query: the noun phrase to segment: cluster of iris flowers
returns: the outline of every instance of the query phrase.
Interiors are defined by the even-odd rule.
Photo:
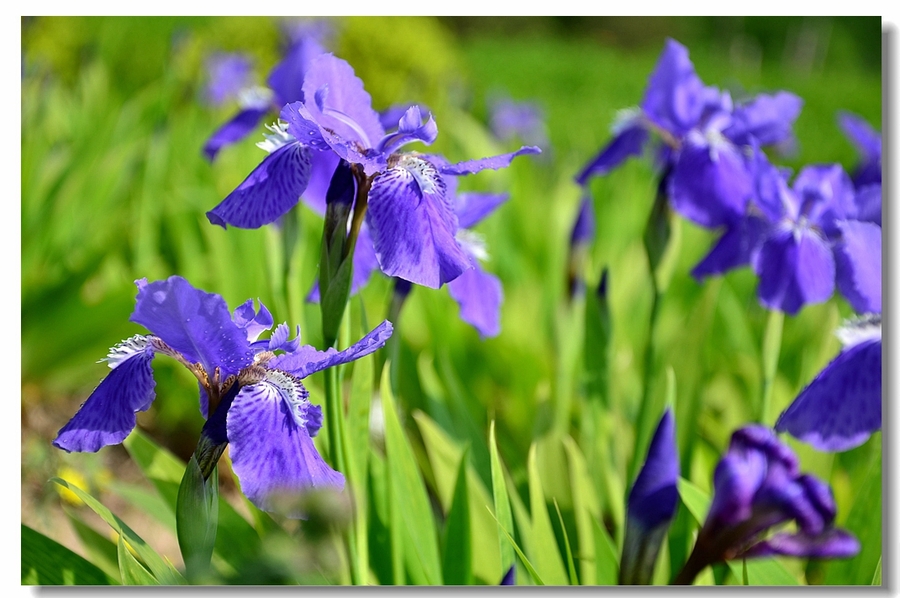
[[[729,559],[776,554],[818,558],[851,556],[860,550],[856,538],[834,525],[836,510],[830,488],[812,475],[800,473],[798,459],[775,435],[785,431],[823,451],[842,451],[860,444],[881,427],[881,137],[854,115],[841,115],[841,125],[863,153],[863,161],[851,178],[839,165],[809,165],[794,176],[772,164],[764,149],[788,146],[803,101],[787,91],[739,101],[700,80],[683,45],[668,39],[639,107],[624,111],[614,127],[614,138],[575,177],[584,195],[570,241],[573,257],[584,252],[596,233],[589,186],[590,178],[607,174],[626,159],[650,151],[658,168],[660,193],[683,218],[721,233],[717,242],[691,273],[698,280],[749,265],[758,277],[758,299],[765,308],[794,315],[805,305],[828,300],[837,288],[859,315],[838,331],[845,348],[799,395],[771,429],[755,423],[737,430],[714,472],[714,498],[690,556],[673,583],[690,583],[705,566]],[[244,181],[206,214],[210,224],[251,229],[277,222],[301,201],[326,220],[320,274],[307,299],[322,303],[323,322],[340,318],[348,297],[363,288],[376,270],[395,279],[395,293],[406,294],[413,284],[433,288],[447,285],[465,320],[484,337],[498,335],[502,288],[498,279],[481,268],[486,246],[469,229],[508,199],[508,195],[457,191],[457,178],[484,170],[508,167],[516,156],[541,153],[536,145],[482,159],[453,163],[441,155],[400,150],[411,143],[430,145],[439,133],[434,116],[417,104],[398,106],[379,113],[349,63],[323,50],[321,30],[294,36],[283,60],[270,72],[266,88],[247,89],[249,64],[241,56],[217,56],[209,99],[216,102],[242,89],[242,109],[210,137],[203,151],[211,161],[222,148],[249,135],[267,115],[279,115],[260,146],[268,154]],[[160,352],[182,363],[198,380],[200,411],[206,419],[195,456],[206,479],[227,446],[244,494],[262,510],[278,510],[277,496],[323,487],[344,488],[344,476],[323,460],[312,441],[323,424],[322,408],[312,402],[301,380],[312,373],[356,360],[384,346],[394,329],[387,319],[345,351],[301,345],[286,323],[277,326],[266,307],[249,300],[230,313],[223,297],[196,289],[182,277],[139,282],[133,321],[150,331],[114,345],[106,359],[111,370],[52,443],[65,451],[91,451],[123,441],[155,399],[151,360]],[[619,583],[649,583],[661,543],[677,508],[679,470],[673,413],[665,410],[629,497]],[[546,139],[532,107],[498,102],[493,124],[501,137],[538,135]],[[569,296],[585,292],[575,258],[570,263]],[[791,521],[796,531],[769,532]],[[514,583],[515,569],[508,570],[502,583]],[[288,510],[287,517],[304,517],[302,510]],[[335,344],[324,325],[327,345]]]

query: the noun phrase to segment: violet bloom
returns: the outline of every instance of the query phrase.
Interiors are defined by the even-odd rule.
[[[274,320],[263,304],[256,312],[251,299],[230,313],[223,297],[196,289],[181,277],[147,283],[146,278],[136,281],[138,292],[135,310],[130,319],[148,329],[150,334],[133,336],[112,348],[107,359],[111,370],[71,420],[60,431],[53,445],[66,451],[95,452],[105,446],[122,442],[136,425],[136,412],[148,410],[156,396],[151,360],[160,352],[182,363],[200,382],[200,410],[207,419],[199,446],[208,448],[214,459],[197,456],[205,477],[209,475],[226,443],[231,443],[231,461],[245,495],[262,510],[273,510],[273,499],[282,493],[296,493],[312,487],[344,488],[344,476],[330,467],[318,453],[312,440],[322,425],[322,408],[312,404],[301,380],[316,371],[358,359],[382,347],[392,332],[392,323],[385,321],[349,349],[339,352],[329,349],[323,353],[310,346],[301,346],[299,339],[289,340],[289,326],[280,323],[268,339],[258,339],[261,333],[272,328]],[[293,511],[289,516],[298,517],[303,514]]]
[[[501,141],[509,141],[517,138],[529,145],[537,145],[546,150],[549,144],[547,135],[543,110],[535,102],[517,101],[506,98],[499,98],[491,102],[489,110],[489,126],[494,135]]]
[[[233,88],[241,84],[239,95],[240,109],[232,118],[213,133],[204,146],[203,152],[211,162],[223,147],[239,141],[255,130],[267,115],[275,113],[286,103],[303,99],[302,86],[304,76],[312,59],[325,51],[320,42],[321,32],[317,29],[303,29],[307,34],[293,36],[283,58],[270,72],[267,78],[267,87],[244,87],[246,74],[234,68],[213,71],[217,87]]]
[[[587,253],[594,239],[596,231],[596,225],[593,204],[589,191],[585,189],[580,203],[578,212],[570,234],[567,264],[567,287],[569,299],[583,295],[585,291],[584,270]]]
[[[779,441],[771,429],[758,425],[750,425],[736,431],[732,436],[728,450],[715,469],[713,499],[691,555],[673,583],[689,584],[703,568],[714,563],[733,559],[778,555],[806,558],[844,558],[859,553],[860,544],[852,534],[834,526],[836,506],[829,486],[812,475],[800,473],[798,460],[789,447]],[[777,532],[770,535],[770,530],[789,522],[796,523],[796,530]]]
[[[849,322],[837,332],[844,346],[840,354],[823,369],[779,417],[774,428],[779,432],[786,432],[822,451],[844,451],[863,444],[875,431],[882,429],[882,338],[880,314],[871,314]]]
[[[840,127],[861,154],[862,160],[854,171],[852,176],[854,184],[859,188],[872,184],[881,184],[881,165],[882,143],[881,135],[867,122],[857,115],[847,112],[841,112],[838,117]]]
[[[226,53],[216,52],[206,60],[206,69],[209,74],[209,80],[204,91],[204,99],[212,105],[218,106],[235,97],[250,85],[252,64],[249,57],[241,53]]]
[[[619,575],[619,584],[651,584],[653,570],[661,544],[676,512],[678,501],[677,483],[680,474],[679,457],[675,437],[674,417],[670,408],[666,408],[651,441],[645,462],[634,483],[627,500],[626,529]]]
[[[271,153],[237,188],[207,215],[213,224],[255,228],[273,222],[295,205],[320,167],[314,161],[320,156],[342,159],[353,166],[358,196],[354,210],[365,210],[365,219],[380,268],[386,275],[398,277],[420,285],[436,288],[456,278],[472,266],[469,256],[456,240],[458,219],[448,196],[446,178],[507,167],[517,155],[540,153],[537,147],[524,147],[513,153],[454,164],[445,164],[431,156],[415,153],[398,153],[401,147],[412,142],[432,143],[438,133],[433,117],[424,122],[418,107],[410,107],[401,118],[395,131],[386,134],[377,113],[371,108],[371,98],[348,63],[328,53],[314,59],[305,76],[303,86],[304,101],[290,103],[282,109],[281,120],[273,129]]]
[[[804,167],[789,187],[785,173],[770,165],[762,152],[755,152],[756,190],[750,208],[745,216],[728,224],[722,236],[707,256],[693,269],[692,274],[699,279],[745,265],[751,265],[759,277],[758,296],[765,307],[795,314],[806,304],[829,300],[836,285],[859,312],[880,311],[881,186],[870,186],[857,191],[840,165],[815,165]]]
[[[792,137],[791,128],[803,102],[793,94],[781,91],[773,95],[760,95],[749,101],[734,106],[729,93],[705,85],[696,74],[685,47],[669,38],[651,77],[639,109],[624,111],[613,126],[614,138],[576,177],[577,184],[585,185],[592,176],[605,175],[629,157],[642,154],[653,132],[663,143],[657,154],[662,171],[667,173],[665,190],[675,210],[687,218],[705,227],[715,227],[730,224],[743,216],[753,188],[753,173],[747,150],[751,144],[772,145],[783,143]]]

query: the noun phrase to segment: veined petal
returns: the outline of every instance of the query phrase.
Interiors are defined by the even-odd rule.
[[[274,222],[290,210],[299,200],[309,181],[311,163],[309,150],[294,142],[280,148],[269,155],[253,170],[249,176],[216,207],[206,213],[210,222],[226,228],[228,224],[241,228],[256,228]]]
[[[391,322],[385,320],[362,339],[347,349],[339,352],[333,348],[329,348],[325,351],[319,351],[313,347],[308,345],[301,346],[296,352],[275,357],[269,362],[268,366],[273,369],[283,370],[301,379],[326,368],[356,360],[373,352],[384,345],[393,332],[393,327]]]
[[[99,384],[72,419],[59,432],[52,445],[69,452],[95,452],[104,446],[121,443],[136,426],[136,412],[148,410],[155,397],[155,383],[150,363],[155,353],[149,342],[149,337],[133,337],[130,341],[141,338],[140,348],[135,347],[128,358],[118,361],[114,368]]]
[[[369,202],[366,217],[373,243],[382,271],[389,276],[396,276],[420,285],[436,288],[454,279],[471,266],[468,257],[456,241],[457,218],[448,200],[443,180],[431,163],[414,155],[401,155],[394,166],[375,178],[369,193]]]
[[[167,279],[150,283],[145,279],[136,281],[139,290],[135,309],[130,320],[144,326],[173,349],[182,354],[188,361],[201,363],[211,377],[216,367],[221,368],[221,380],[253,362],[253,354],[245,331],[233,321],[227,305],[221,296],[196,289],[183,277],[173,276]]]
[[[207,158],[212,161],[223,146],[227,146],[244,138],[256,128],[269,111],[269,107],[262,107],[250,108],[242,110],[219,128],[209,139],[204,146],[203,151]]]
[[[503,299],[503,290],[500,280],[495,276],[481,269],[476,260],[472,259],[473,267],[463,273],[447,285],[451,296],[460,305],[460,318],[477,329],[482,339],[497,336],[500,331],[500,309]]]
[[[521,155],[536,154],[541,154],[541,149],[535,146],[524,146],[517,151],[496,156],[462,162],[439,167],[440,174],[461,175],[466,175],[476,173],[486,169],[493,169],[495,170],[508,167],[514,158]]]
[[[583,168],[576,178],[576,183],[584,186],[591,177],[605,175],[631,156],[638,156],[642,154],[649,138],[649,134],[641,120],[636,120],[634,124],[621,130],[597,156]]]
[[[319,455],[305,425],[304,408],[309,406],[306,390],[299,381],[286,373],[270,370],[263,381],[241,388],[227,412],[227,431],[233,468],[239,479],[243,493],[261,510],[275,511],[279,496],[294,496],[313,488],[331,487],[341,490],[344,485],[344,476],[330,467]],[[303,518],[303,512],[292,510],[285,515],[294,518]]]
[[[777,309],[792,315],[796,314],[804,304],[823,302],[830,298],[834,290],[835,270],[834,257],[826,242],[813,231],[805,228],[794,230],[783,228],[774,233],[763,243],[754,267],[759,277],[758,295],[762,304],[771,309]]]
[[[673,167],[669,188],[670,196],[674,209],[687,218],[705,227],[713,227],[730,224],[743,216],[753,189],[753,181],[747,163],[738,149],[727,141],[722,140],[710,145],[686,143]]]
[[[815,377],[778,419],[774,429],[780,432],[786,432],[822,451],[844,451],[859,445],[866,441],[872,433],[881,428],[882,393],[881,374],[881,338],[862,342],[845,349]]]
[[[874,223],[855,221],[839,221],[837,225],[841,232],[841,240],[835,248],[837,283],[841,292],[849,301],[857,313],[882,313],[882,262],[881,258],[882,248],[882,228]]]
[[[472,227],[490,214],[509,199],[509,193],[496,193],[465,192],[456,194],[455,211],[457,215],[459,228],[467,229]]]

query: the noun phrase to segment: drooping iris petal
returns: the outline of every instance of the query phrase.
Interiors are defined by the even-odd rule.
[[[841,240],[835,248],[835,257],[838,288],[857,313],[880,313],[882,309],[881,297],[882,293],[882,260],[881,227],[873,223],[856,221],[842,221],[837,223],[841,233]]]
[[[746,162],[738,149],[726,141],[721,140],[709,145],[699,142],[686,143],[673,167],[669,187],[670,199],[675,210],[685,217],[705,227],[714,227],[728,224],[743,216],[753,189],[753,181]]]
[[[881,226],[882,224],[882,188],[880,183],[864,185],[858,189],[855,196],[857,220],[872,222]]]
[[[329,348],[325,351],[320,351],[309,345],[302,346],[295,352],[279,356],[271,360],[268,367],[285,371],[301,379],[326,368],[350,362],[365,356],[382,347],[393,332],[393,326],[390,322],[385,320],[359,341],[350,347],[339,352],[333,348]]]
[[[242,110],[219,128],[209,139],[204,146],[203,151],[207,158],[212,161],[223,146],[227,146],[244,138],[256,128],[269,111],[269,106],[264,107],[253,107]]]
[[[834,290],[835,270],[834,257],[826,241],[809,228],[796,229],[782,228],[769,236],[762,246],[754,267],[759,278],[758,295],[762,304],[771,309],[777,309],[792,315],[796,314],[804,304],[822,302],[830,298]]]
[[[460,306],[460,318],[477,329],[482,339],[497,336],[500,331],[500,309],[503,299],[502,285],[497,277],[481,269],[476,260],[472,259],[473,267],[463,272],[460,276],[448,283],[448,289],[451,296]]]
[[[144,347],[117,364],[92,393],[72,419],[59,432],[52,445],[69,452],[95,452],[104,446],[121,443],[136,426],[136,412],[148,410],[155,397],[153,373],[150,364],[155,352],[145,342]]]
[[[728,271],[752,263],[754,255],[763,242],[768,225],[761,217],[749,216],[726,227],[725,231],[710,251],[691,271],[692,276],[699,281],[710,275],[722,274]]]
[[[281,147],[266,157],[237,188],[233,191],[218,205],[206,213],[210,222],[226,228],[228,224],[241,228],[253,229],[274,222],[290,210],[299,200],[309,181],[311,167],[310,150],[295,142]]]
[[[211,377],[216,367],[220,367],[222,379],[237,372],[252,362],[253,355],[245,330],[234,323],[227,305],[221,296],[196,289],[183,277],[173,276],[165,280],[148,283],[146,279],[136,281],[139,290],[135,309],[130,320],[142,325],[191,362],[200,362]]]
[[[839,116],[839,125],[846,135],[854,144],[862,155],[862,161],[853,172],[853,181],[857,188],[872,184],[881,184],[882,180],[881,165],[882,143],[881,135],[862,118],[849,112],[841,112]]]
[[[848,558],[857,555],[861,548],[860,542],[851,534],[839,528],[831,528],[819,534],[811,535],[800,533],[779,533],[750,547],[739,556],[743,557],[788,556],[792,557],[822,559],[833,558]]]
[[[666,39],[665,47],[649,80],[641,106],[647,118],[663,129],[677,136],[683,135],[699,121],[704,101],[703,93],[704,85],[696,74],[685,47],[672,39]]]
[[[596,224],[593,203],[589,193],[585,192],[579,205],[579,211],[570,234],[570,238],[569,242],[570,246],[583,245],[590,244],[594,239],[596,228]]]
[[[269,371],[264,381],[241,388],[227,412],[227,431],[233,468],[240,481],[242,492],[260,509],[270,511],[276,510],[279,498],[296,496],[312,488],[333,487],[340,490],[344,485],[344,476],[330,467],[318,453],[302,418],[297,418],[303,404],[309,405],[306,390],[299,381],[282,372]],[[303,517],[303,513],[295,509],[284,514],[290,517]]]
[[[369,193],[369,201],[366,220],[369,225],[373,243],[382,271],[389,276],[395,276],[420,285],[436,288],[454,279],[471,266],[468,257],[456,241],[457,218],[447,198],[445,184],[431,163],[412,155],[402,155],[395,166],[375,178]]]
[[[662,416],[649,446],[645,462],[635,481],[628,498],[628,517],[636,519],[647,531],[673,518],[676,510],[678,499],[677,481],[680,474],[679,458],[675,438],[674,418],[671,409],[667,408]]]
[[[459,228],[470,228],[492,213],[496,209],[509,199],[509,193],[496,193],[464,192],[456,194],[456,198],[455,211],[457,215]]]
[[[576,177],[576,183],[583,186],[591,177],[605,175],[616,167],[629,157],[641,155],[649,138],[649,134],[644,125],[638,121],[630,127],[626,127],[613,138],[600,152]]]
[[[541,154],[541,149],[534,146],[524,146],[517,151],[505,154],[457,163],[439,167],[440,174],[460,175],[464,175],[476,173],[486,169],[493,169],[495,170],[508,167],[514,158],[521,155],[536,154]]]
[[[882,392],[881,375],[881,338],[858,343],[844,350],[815,377],[778,419],[775,429],[780,432],[786,432],[822,451],[844,451],[859,445],[866,441],[872,433],[881,428],[881,396]]]
[[[761,145],[773,145],[784,142],[792,136],[792,127],[801,110],[803,103],[802,99],[791,93],[782,91],[772,95],[760,94],[751,101],[736,108],[732,116],[732,124],[722,132],[737,145],[749,145],[751,136]]]

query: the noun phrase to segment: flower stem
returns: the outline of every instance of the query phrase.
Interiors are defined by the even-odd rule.
[[[784,313],[773,309],[769,314],[763,340],[762,353],[763,375],[762,393],[760,399],[758,419],[764,425],[772,425],[771,399],[774,381],[777,371],[783,332]]]

